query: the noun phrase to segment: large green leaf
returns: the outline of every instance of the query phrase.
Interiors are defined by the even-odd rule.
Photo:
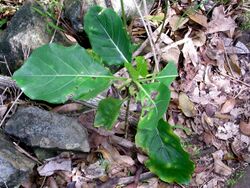
[[[107,65],[121,65],[126,62],[131,62],[132,57],[131,46],[127,33],[123,26],[121,18],[111,9],[104,9],[98,6],[92,6],[84,17],[84,28],[90,40],[91,45],[94,51],[101,56]]]
[[[164,121],[165,120],[159,119],[158,123],[152,120],[143,123],[149,128],[142,128],[137,131],[137,136],[136,141],[140,140],[140,144],[136,143],[141,147],[146,150],[149,156],[149,160],[146,162],[146,166],[162,180],[169,183],[177,182],[178,183],[186,184],[189,182],[194,169],[194,164],[190,159],[188,154],[181,146],[179,138],[173,133],[172,129],[169,124]]]
[[[146,165],[151,171],[159,176],[161,180],[171,183],[171,182],[184,183],[188,183],[194,168],[193,162],[189,159],[188,153],[183,150],[179,139],[173,132],[168,124],[161,119],[166,110],[170,100],[170,92],[166,85],[162,83],[153,83],[151,84],[143,85],[144,90],[141,90],[138,97],[142,102],[143,107],[141,116],[138,125],[136,137],[135,136],[136,145],[141,148],[148,153],[149,159],[146,163]],[[154,104],[150,103],[153,99]],[[148,98],[149,95],[151,99]]]
[[[43,100],[52,103],[61,103],[66,101],[69,99],[88,99],[94,97],[110,85],[110,81],[113,77],[109,71],[100,64],[94,61],[83,48],[78,45],[69,47],[65,47],[55,44],[47,44],[35,50],[34,51],[22,67],[17,71],[15,73],[13,77],[14,79],[27,96],[33,99]]]
[[[113,126],[119,115],[119,112],[123,101],[118,99],[113,98],[109,97],[111,98],[107,98],[100,101],[98,105],[97,112],[95,118],[95,124],[94,122],[95,127],[104,127],[108,129],[112,129]]]

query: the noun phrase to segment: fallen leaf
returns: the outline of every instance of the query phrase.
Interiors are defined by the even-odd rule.
[[[47,181],[49,185],[50,188],[59,188],[54,178],[53,177],[49,177]]]
[[[188,14],[188,17],[195,22],[201,25],[202,26],[207,27],[207,17],[202,14],[203,13],[197,12],[192,12],[194,13]]]
[[[41,166],[38,167],[37,170],[40,176],[50,176],[54,174],[56,170],[57,171],[60,170],[64,171],[68,171],[71,172],[71,169],[72,163],[70,159],[61,158],[59,158],[54,159]]]
[[[192,36],[192,38],[194,46],[199,47],[203,46],[206,42],[206,36],[205,32],[204,32],[200,30],[193,33],[195,34]]]
[[[161,56],[162,60],[166,62],[173,61],[176,63],[174,64],[178,64],[179,61],[180,51],[178,47],[173,47],[169,49],[168,50],[163,52]]]
[[[124,171],[125,168],[131,168],[135,163],[133,159],[130,156],[126,155],[120,155],[119,151],[114,147],[107,142],[103,143],[102,144],[102,145],[98,151],[102,153],[104,159],[106,159],[109,163],[108,173],[109,175],[113,175],[118,173]]]
[[[86,178],[91,180],[99,178],[106,176],[107,176],[106,171],[105,173],[106,169],[106,166],[99,161],[95,162],[94,164],[90,164],[87,168],[82,170],[84,173]]]
[[[212,19],[208,24],[207,30],[207,34],[215,33],[217,32],[230,31],[230,35],[232,38],[235,29],[237,25],[236,24],[234,20],[230,17],[227,18],[224,13],[224,7],[222,4],[221,6],[215,7],[213,11],[212,18]]]
[[[213,153],[212,154],[212,155],[214,159],[214,169],[215,173],[219,174],[220,175],[227,176],[231,175],[233,171],[232,170],[232,169],[222,162],[222,160],[224,153],[222,150],[218,150],[220,151],[217,151]]]
[[[54,110],[51,111],[55,112],[60,113],[66,113],[70,112],[77,111],[84,109],[84,106],[82,104],[76,103],[68,103],[70,104],[66,104],[59,106],[58,106],[52,109]]]
[[[240,131],[244,134],[248,136],[250,136],[250,122],[247,122],[241,121],[239,127],[240,127]]]
[[[170,17],[169,23],[171,28],[172,28],[172,31],[175,31],[179,29],[183,26],[184,26],[184,24],[188,22],[188,20],[190,19],[186,18],[176,15],[172,15],[174,16]]]
[[[185,116],[189,117],[193,117],[195,116],[197,112],[196,111],[195,106],[192,101],[190,101],[188,96],[184,93],[183,92],[179,94],[179,108],[181,109]]]
[[[224,114],[228,113],[234,108],[236,104],[236,100],[234,98],[230,98],[232,99],[227,100],[223,105],[220,112]]]
[[[219,126],[217,129],[216,137],[217,137],[222,140],[227,140],[234,137],[234,136],[238,134],[239,125],[238,127],[238,125],[231,122],[228,122],[224,123],[225,124]]]
[[[197,51],[192,40],[191,41],[191,37],[189,41],[188,39],[187,41],[184,45],[182,50],[184,58],[187,60],[190,60],[194,66],[195,67],[196,67],[199,60],[198,57]]]

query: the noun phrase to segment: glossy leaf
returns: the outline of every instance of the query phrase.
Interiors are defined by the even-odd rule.
[[[90,40],[91,45],[93,49],[97,54],[101,56],[107,65],[122,65],[126,62],[131,62],[132,56],[131,48],[131,44],[126,31],[123,26],[122,20],[121,19],[114,10],[110,9],[104,9],[98,6],[92,6],[84,17],[84,28]]]
[[[65,47],[55,44],[47,44],[33,51],[31,55],[22,67],[17,71],[15,73],[13,77],[16,81],[19,87],[23,90],[26,95],[32,99],[35,99],[47,101],[51,103],[62,103],[70,99],[88,99],[94,97],[99,93],[109,87],[111,78],[114,78],[109,71],[100,64],[94,61],[83,48],[78,45],[69,47]]]
[[[156,79],[161,82],[165,84],[167,86],[169,86],[175,79],[178,75],[177,69],[175,63],[173,62],[169,62],[161,72],[157,75]]]
[[[151,130],[144,131],[143,136],[148,139],[143,141],[145,141],[145,145],[149,150],[149,159],[146,163],[146,165],[150,170],[152,172],[159,176],[161,180],[171,183],[175,182],[184,184],[188,184],[194,169],[194,163],[191,161],[187,152],[183,150],[179,139],[173,132],[171,127],[168,123],[161,119],[160,119],[157,126]]]
[[[141,116],[139,122],[136,136],[135,140],[137,146],[141,148],[148,153],[149,159],[146,163],[146,166],[162,180],[170,183],[174,182],[181,183],[188,183],[194,168],[193,162],[189,158],[188,154],[182,148],[180,142],[178,138],[173,132],[170,126],[165,122],[162,119],[163,114],[165,113],[170,100],[170,92],[166,85],[162,83],[155,83],[151,84],[143,85],[144,91],[139,93],[138,98],[142,100],[143,104],[142,105],[143,107]],[[155,105],[153,105],[149,102],[153,100]],[[152,96],[150,101],[147,96]]]
[[[120,109],[123,101],[118,99],[112,98],[108,98],[101,100],[98,105],[97,112],[95,117],[95,121],[94,123],[95,127],[104,127],[108,129],[112,129],[113,126],[117,119],[118,118]]]

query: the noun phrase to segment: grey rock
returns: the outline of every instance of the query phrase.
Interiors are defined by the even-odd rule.
[[[6,187],[6,185],[11,188],[17,186],[27,179],[29,175],[32,171],[34,166],[35,166],[35,163],[24,155],[15,149],[14,145],[10,142],[4,134],[0,131],[0,187]]]
[[[122,13],[121,4],[121,0],[106,1],[108,0],[89,0],[85,1],[79,0],[64,0],[64,17],[69,20],[72,26],[75,30],[77,32],[82,32],[83,30],[83,19],[84,13],[86,13],[89,8],[94,5],[98,5],[102,7],[106,7],[113,8],[120,16]],[[126,16],[129,20],[132,17],[139,16],[138,12],[135,5],[134,4],[133,0],[124,0],[124,8]],[[152,8],[154,1],[155,0],[146,0],[147,4],[147,7],[148,11]],[[142,11],[143,12],[142,0],[136,0]]]
[[[34,10],[34,7],[44,12],[44,8],[43,8],[37,4],[33,3],[26,3],[16,12],[7,28],[1,36],[0,43],[0,61],[4,61],[5,57],[11,72],[13,72],[22,65],[24,58],[24,54],[31,50],[35,49],[45,44],[50,42],[51,36],[46,30],[46,27],[48,22],[45,17],[44,17]],[[56,42],[67,43],[67,39],[57,32]],[[3,74],[8,75],[9,73],[5,65],[0,63],[0,69]]]
[[[53,149],[72,150],[76,151],[89,152],[90,148],[89,145],[87,132],[85,128],[79,123],[78,123],[76,119],[55,113],[46,111],[36,107],[20,107],[16,112],[6,124],[4,129],[7,133],[16,137],[28,145],[35,147],[48,148]]]
[[[250,186],[249,181],[250,183],[249,178],[250,180],[250,166],[248,166],[245,171],[245,173],[238,181],[234,186],[231,187],[236,188],[249,188]]]

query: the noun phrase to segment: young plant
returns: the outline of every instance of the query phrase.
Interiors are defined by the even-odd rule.
[[[136,146],[142,149],[147,153],[149,158],[145,163],[149,170],[158,175],[160,179],[167,182],[188,183],[194,169],[194,164],[189,158],[188,154],[182,147],[179,139],[172,130],[170,125],[163,120],[163,116],[167,109],[170,99],[170,91],[168,87],[178,74],[174,63],[169,63],[162,71],[157,74],[149,75],[147,68],[147,63],[143,57],[135,57],[136,66],[132,66],[132,45],[130,41],[121,19],[112,9],[104,9],[98,6],[93,6],[87,13],[84,19],[85,30],[89,38],[93,52],[99,56],[93,57],[93,53],[90,53],[80,46],[76,45],[69,47],[64,47],[57,44],[47,44],[35,50],[21,68],[15,72],[13,78],[28,97],[53,103],[63,103],[69,99],[86,100],[93,98],[117,81],[124,82],[124,84],[135,88],[134,95],[137,101],[141,103],[142,109],[135,138]],[[110,130],[118,117],[120,108],[125,99],[121,100],[113,97],[109,97],[99,102],[94,123],[95,127],[104,127]],[[129,73],[130,78],[118,77],[113,75],[108,67],[119,67],[125,66]]]

